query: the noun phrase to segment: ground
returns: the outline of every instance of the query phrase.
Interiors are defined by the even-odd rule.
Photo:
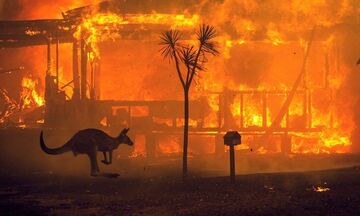
[[[108,166],[100,163],[100,170],[106,172],[116,172],[121,175],[117,178],[90,177],[89,159],[84,155],[75,156],[71,153],[56,156],[44,154],[39,146],[39,129],[34,129],[0,130],[0,215],[152,215],[283,215],[360,215],[360,154],[255,154],[251,152],[236,151],[236,183],[231,185],[229,179],[229,153],[213,154],[189,155],[189,178],[183,183],[181,176],[182,155],[159,155],[154,158],[126,156],[129,146],[121,146],[115,151],[113,164]],[[51,147],[61,146],[74,132],[46,131],[46,142]],[[319,186],[331,189],[324,192],[315,192],[314,188]],[[99,153],[98,162],[103,158]]]
[[[83,175],[68,175],[43,172],[17,175],[4,175],[0,179],[0,207],[1,215],[253,215],[360,215],[360,166],[355,167],[307,172],[290,172],[237,175],[235,184],[230,184],[228,176],[212,177],[198,176],[192,173],[184,183],[179,175],[172,174],[161,177],[140,177],[96,178]],[[324,192],[315,192],[314,189],[318,186],[331,189]]]

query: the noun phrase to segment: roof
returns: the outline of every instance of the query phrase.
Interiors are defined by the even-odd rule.
[[[74,24],[70,20],[60,19],[46,19],[42,20],[18,20],[0,21],[0,47],[17,47],[39,45],[44,45],[48,43],[50,38],[57,39],[60,43],[69,42],[73,41]],[[56,39],[51,42],[55,43]]]

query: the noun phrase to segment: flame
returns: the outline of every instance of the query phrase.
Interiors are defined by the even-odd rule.
[[[22,108],[33,107],[31,106],[38,107],[43,106],[45,103],[45,101],[43,97],[37,92],[36,88],[38,84],[37,81],[36,81],[29,77],[24,77],[22,80],[22,87],[21,98],[23,102],[23,104]]]
[[[167,137],[160,140],[160,142],[158,144],[158,150],[163,154],[171,154],[178,153],[182,152],[182,150],[181,146],[177,137]]]
[[[336,131],[325,129],[319,133],[311,133],[307,134],[299,133],[293,133],[295,141],[292,146],[292,153],[312,153],[314,154],[323,153],[327,154],[332,153],[345,153],[349,152],[349,148],[352,143],[350,139],[350,134],[344,134]]]
[[[123,38],[122,31],[130,24],[139,25],[139,29],[151,29],[146,24],[161,26],[164,29],[172,28],[190,30],[203,21],[214,25],[219,33],[217,41],[222,54],[216,60],[209,59],[208,73],[201,76],[202,93],[206,98],[211,111],[202,124],[196,119],[190,119],[190,124],[193,129],[202,125],[214,128],[222,126],[224,122],[219,122],[218,112],[222,111],[218,96],[208,96],[205,91],[222,92],[226,88],[235,92],[244,90],[265,91],[275,90],[287,92],[291,90],[303,57],[308,45],[307,33],[317,25],[325,29],[320,35],[326,34],[327,28],[336,31],[323,38],[319,36],[314,42],[315,50],[311,52],[306,68],[309,80],[323,80],[322,74],[324,54],[328,54],[330,59],[327,81],[329,85],[323,86],[318,83],[309,83],[309,92],[322,91],[330,92],[328,98],[313,96],[311,107],[311,129],[317,132],[290,132],[310,127],[303,94],[296,95],[290,105],[288,126],[285,117],[279,126],[283,129],[289,127],[291,138],[291,153],[346,153],[351,151],[352,142],[350,138],[355,127],[352,109],[354,99],[342,93],[350,72],[340,56],[335,57],[339,44],[338,26],[347,26],[340,25],[359,13],[358,5],[348,0],[335,1],[315,0],[291,0],[288,5],[277,1],[266,1],[261,4],[255,0],[238,1],[224,0],[207,11],[200,7],[198,11],[191,15],[187,12],[176,14],[153,13],[149,14],[132,14],[94,13],[82,17],[74,35],[78,39],[84,39],[89,49],[88,57],[91,62],[100,59],[100,42],[117,40]],[[102,66],[106,72],[101,75],[111,77],[110,81],[105,79],[101,87],[105,98],[125,100],[128,95],[132,99],[144,99],[144,88],[153,98],[168,99],[181,99],[172,78],[167,79],[167,73],[159,73],[159,71],[171,71],[156,55],[158,47],[147,42],[135,47],[145,55],[138,57],[139,52],[134,52],[133,44],[122,41],[125,47],[118,50],[112,47],[102,50]],[[282,103],[277,104],[269,98],[266,113],[266,123],[263,114],[263,105],[261,99],[254,95],[244,96],[244,108],[240,110],[240,97],[235,97],[229,108],[235,125],[241,129],[255,129],[264,130],[269,127],[276,116],[286,95],[281,94]],[[23,96],[25,106],[32,107],[43,106],[44,100],[39,92],[37,81],[30,78],[23,79]],[[27,18],[61,17],[59,7],[44,5],[44,6],[26,10],[31,12],[33,16]],[[182,151],[179,139],[172,138],[159,143],[159,151],[163,153],[174,153]],[[162,127],[182,127],[183,119],[176,119],[175,124],[172,119],[164,119],[153,117],[152,121]],[[57,2],[63,9],[85,5],[83,0]],[[108,57],[117,53],[135,53],[135,61],[126,55],[114,58]],[[120,64],[126,73],[126,79],[117,79],[120,70],[115,70]],[[163,92],[169,90],[168,97],[164,97],[160,91],[152,91],[158,84]],[[24,33],[31,36],[41,34],[37,30],[29,29]],[[111,91],[120,81],[124,86],[121,91]],[[261,153],[269,153],[269,148],[262,146],[255,151]],[[71,67],[60,69],[60,73],[70,73]],[[132,155],[140,155],[144,149],[139,147]],[[151,79],[151,83],[144,87],[145,79]],[[63,51],[60,56],[69,59]],[[204,0],[198,5],[206,5]],[[250,75],[258,79],[249,79]],[[157,40],[159,35],[154,31]],[[268,8],[276,8],[269,12]],[[304,86],[299,89],[305,91]],[[38,59],[44,58],[39,55]]]
[[[267,29],[267,34],[268,38],[271,42],[273,45],[278,46],[285,43],[281,36],[280,32],[279,32],[275,29],[274,24],[270,23]]]
[[[167,25],[171,28],[181,28],[192,27],[196,26],[199,22],[199,15],[186,16],[185,14],[162,14],[158,13],[150,14],[134,14],[120,15],[112,13],[95,13],[84,18],[74,34],[74,37],[78,39],[84,39],[86,44],[91,48],[89,58],[92,62],[96,58],[100,57],[98,46],[98,43],[104,41],[117,39],[121,38],[121,29],[127,24],[156,24]]]
[[[145,146],[146,139],[144,135],[137,135],[135,138],[135,143],[134,148],[130,156],[128,157],[132,158],[137,157],[142,157],[146,156],[146,144]]]
[[[14,100],[10,98],[7,91],[5,90],[0,88],[0,99],[2,103],[2,109],[0,113],[0,123],[4,123],[15,111],[17,108],[18,110],[18,104]]]

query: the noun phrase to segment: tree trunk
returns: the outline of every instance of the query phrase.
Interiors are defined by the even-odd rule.
[[[189,89],[185,88],[184,91],[184,134],[183,153],[183,178],[186,178],[188,173],[187,163],[187,159],[188,141],[188,136],[189,118],[189,96],[188,98]]]

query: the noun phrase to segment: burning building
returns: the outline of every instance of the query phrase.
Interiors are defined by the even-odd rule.
[[[193,43],[192,30],[202,23],[209,23],[217,29],[217,42],[222,55],[210,58],[207,72],[201,75],[191,90],[190,117],[190,151],[194,154],[223,153],[224,149],[221,138],[227,130],[236,130],[242,133],[244,145],[239,148],[259,153],[348,153],[357,151],[357,123],[358,91],[356,83],[359,79],[357,61],[360,54],[360,2],[353,0],[333,1],[329,0],[305,1],[292,0],[284,2],[251,0],[151,1],[113,1],[93,2],[89,6],[66,1],[45,7],[40,0],[31,5],[20,1],[2,1],[3,19],[0,23],[0,52],[2,68],[16,68],[1,73],[1,124],[4,129],[12,127],[56,129],[55,130],[95,127],[111,132],[123,127],[131,127],[135,138],[136,146],[130,156],[144,155],[152,157],[181,152],[180,139],[183,125],[182,92],[178,79],[170,64],[164,62],[158,51],[160,33],[171,28],[179,29],[189,43]],[[12,14],[5,9],[20,6],[24,9],[16,14]]]

